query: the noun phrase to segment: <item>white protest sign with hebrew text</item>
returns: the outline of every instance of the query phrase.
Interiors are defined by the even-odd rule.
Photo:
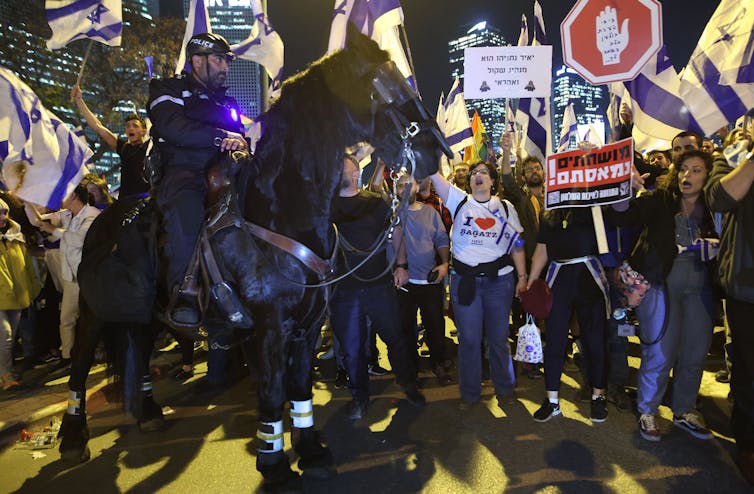
[[[468,99],[551,97],[552,46],[541,46],[472,47],[464,49],[464,95]]]

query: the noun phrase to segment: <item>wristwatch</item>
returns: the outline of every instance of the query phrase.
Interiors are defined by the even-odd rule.
[[[400,263],[396,264],[396,269],[398,268],[402,268],[407,270],[408,268],[408,263]]]

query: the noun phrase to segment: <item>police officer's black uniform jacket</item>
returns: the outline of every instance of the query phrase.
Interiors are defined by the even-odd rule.
[[[152,123],[152,132],[160,153],[162,166],[168,174],[173,168],[203,172],[210,159],[217,153],[219,144],[223,138],[227,137],[227,131],[241,133],[243,128],[240,119],[240,111],[237,103],[232,97],[225,95],[225,87],[211,92],[186,73],[166,79],[152,79],[149,87],[150,93],[148,105],[148,113]]]

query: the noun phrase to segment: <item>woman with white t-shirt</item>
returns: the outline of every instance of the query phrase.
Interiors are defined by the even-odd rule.
[[[498,178],[495,166],[482,162],[471,164],[469,174],[470,195],[451,184],[437,172],[430,177],[435,188],[443,203],[454,215],[451,237],[452,268],[451,273],[451,294],[459,340],[458,361],[459,383],[461,399],[460,407],[464,410],[480,400],[482,373],[480,350],[483,332],[487,340],[492,379],[498,400],[513,395],[515,379],[508,341],[510,309],[513,297],[526,288],[526,271],[523,244],[520,234],[522,230],[514,205],[497,197]]]

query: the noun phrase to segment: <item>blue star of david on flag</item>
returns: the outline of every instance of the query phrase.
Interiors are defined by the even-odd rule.
[[[120,46],[122,30],[122,7],[121,0],[46,0],[45,6],[47,19],[53,34],[51,39],[47,41],[47,48],[55,50],[65,46],[72,41],[80,39],[91,39],[110,46]]]

